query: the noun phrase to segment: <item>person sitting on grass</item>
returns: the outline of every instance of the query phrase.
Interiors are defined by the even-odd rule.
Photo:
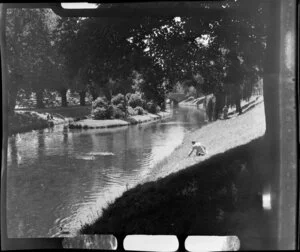
[[[196,156],[202,156],[206,154],[207,154],[207,152],[206,147],[199,142],[193,141],[192,142],[192,149],[188,156],[190,156],[192,154],[195,149],[196,151]]]

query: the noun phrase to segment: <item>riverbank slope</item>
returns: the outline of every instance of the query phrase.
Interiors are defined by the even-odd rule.
[[[240,116],[234,115],[229,120],[219,120],[189,134],[185,139],[182,145],[174,151],[174,153],[158,166],[154,168],[144,182],[151,181],[137,186],[125,192],[102,212],[102,216],[92,224],[84,226],[81,230],[82,234],[114,233],[167,234],[238,235],[241,240],[243,249],[263,246],[260,238],[266,230],[267,225],[261,225],[264,216],[260,214],[261,206],[261,194],[264,169],[260,166],[263,162],[263,137],[265,129],[264,107],[263,102]],[[207,147],[209,154],[204,157],[193,156],[187,157],[191,147],[191,140],[201,141]],[[167,176],[157,180],[156,179],[163,176]]]
[[[253,103],[254,102],[249,103],[248,106],[244,105],[244,112],[241,116],[231,111],[229,119],[225,120],[218,120],[212,123],[209,123],[203,126],[199,129],[192,132],[185,137],[182,144],[169,156],[159,163],[149,172],[149,176],[145,178],[144,182],[155,180],[161,177],[165,177],[171,173],[175,172],[210,158],[216,154],[223,153],[230,149],[247,143],[263,135],[265,131],[265,120],[263,100],[260,99]],[[198,141],[205,145],[208,151],[207,155],[199,157],[194,154],[189,157],[188,156],[191,149],[191,141]]]

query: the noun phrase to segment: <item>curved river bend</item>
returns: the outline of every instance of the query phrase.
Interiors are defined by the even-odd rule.
[[[147,176],[151,176],[151,170],[157,162],[170,155],[173,150],[182,143],[185,134],[198,128],[204,123],[204,115],[202,111],[194,108],[179,108],[171,110],[172,118],[164,121],[111,129],[79,130],[67,130],[60,126],[50,129],[30,132],[9,137],[8,142],[8,164],[7,217],[8,233],[9,237],[51,237],[59,235],[61,226],[64,230],[77,230],[80,226],[96,217],[99,210],[122,193],[127,188],[136,185]]]

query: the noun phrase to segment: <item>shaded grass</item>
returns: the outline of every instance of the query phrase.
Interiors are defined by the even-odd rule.
[[[36,130],[46,128],[50,126],[52,127],[54,125],[53,122],[49,122],[46,120],[40,117],[36,114],[30,112],[26,112],[24,113],[16,113],[13,115],[9,115],[8,118],[8,134],[10,135],[18,133],[26,132],[32,130]]]
[[[261,212],[261,196],[262,186],[267,173],[262,166],[266,159],[263,151],[263,136],[245,145],[234,148],[188,168],[153,182],[148,182],[130,189],[103,210],[102,216],[93,223],[84,225],[80,231],[82,234],[121,233],[151,234],[204,235],[229,235],[236,234],[242,239],[251,239],[251,237],[260,237],[261,231],[256,230],[257,226],[261,226],[256,215]],[[252,227],[245,232],[245,226]],[[248,235],[243,237],[243,232]]]
[[[27,111],[19,109],[12,115],[8,115],[8,131],[9,135],[26,132],[33,130],[37,130],[46,128],[54,126],[54,124],[63,123],[67,119],[74,118],[74,121],[81,120],[79,119],[86,118],[90,113],[90,107],[85,107],[73,106],[75,107],[57,108],[34,109],[30,109]],[[46,113],[52,113],[57,120],[54,123],[53,121],[49,122],[46,118]],[[40,116],[43,114],[45,116]]]

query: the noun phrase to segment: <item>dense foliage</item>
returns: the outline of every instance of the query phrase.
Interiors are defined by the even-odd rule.
[[[265,31],[267,26],[262,7],[258,1],[249,4],[239,0],[228,2],[224,7],[224,15],[213,15],[174,17],[151,17],[147,16],[136,18],[100,18],[58,17],[51,10],[37,9],[12,9],[7,12],[7,38],[9,62],[8,67],[10,83],[8,93],[11,112],[14,108],[18,92],[21,88],[29,97],[34,91],[37,107],[45,106],[45,93],[54,91],[59,92],[62,106],[67,106],[69,101],[67,95],[68,90],[76,91],[80,96],[80,104],[85,106],[85,97],[88,91],[94,101],[99,96],[105,96],[110,103],[126,114],[127,112],[125,101],[121,102],[121,95],[135,93],[126,99],[132,108],[139,107],[146,109],[147,102],[152,102],[150,111],[157,111],[158,106],[164,110],[166,94],[178,89],[178,85],[190,95],[215,94],[219,110],[225,104],[234,104],[240,113],[240,99],[250,97],[263,71],[262,64],[266,42]],[[226,16],[226,10],[242,8],[250,11],[247,15],[237,11]],[[113,112],[106,116],[101,106],[97,108],[98,117],[113,117]],[[210,9],[210,4],[202,4],[204,8]],[[117,116],[122,116],[119,111]]]

